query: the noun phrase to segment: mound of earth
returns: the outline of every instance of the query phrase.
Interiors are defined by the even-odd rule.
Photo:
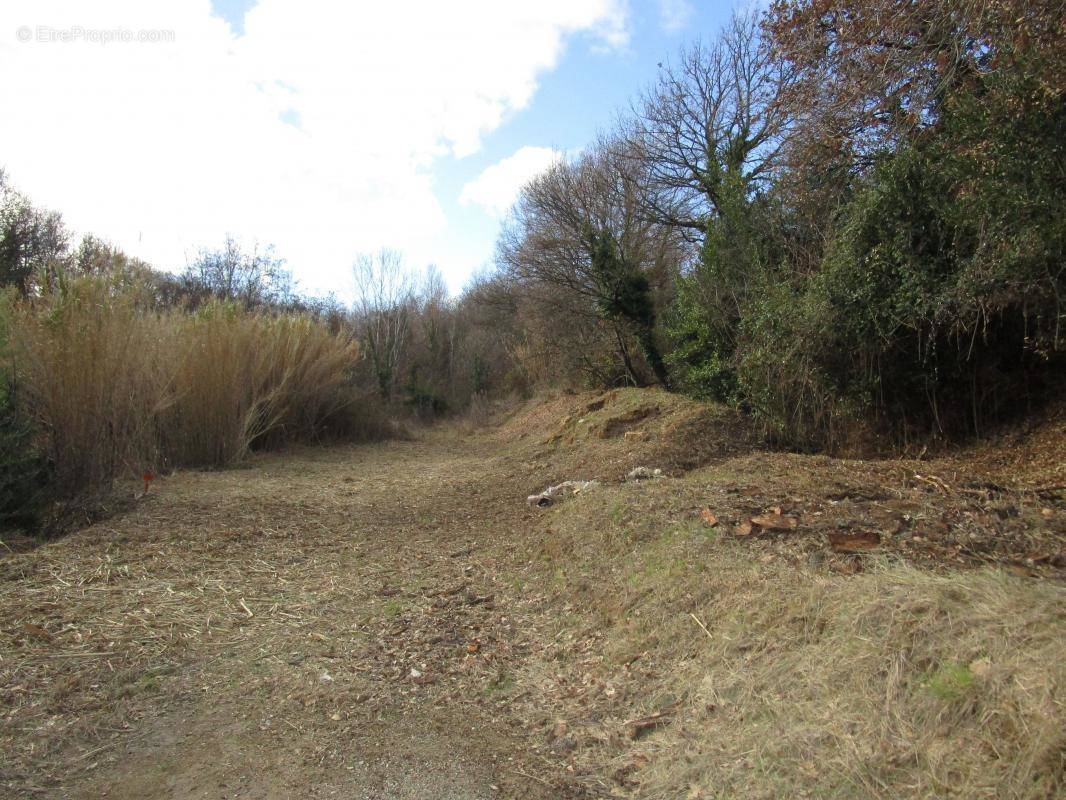
[[[563,394],[546,400],[532,400],[499,427],[497,434],[504,442],[539,446],[541,454],[579,470],[591,468],[598,478],[617,479],[638,465],[658,468],[668,473],[682,472],[753,449],[760,442],[750,422],[734,410],[722,405],[703,403],[657,389],[624,388],[598,393]]]

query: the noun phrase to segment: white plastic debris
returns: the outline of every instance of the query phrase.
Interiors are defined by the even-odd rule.
[[[642,466],[638,466],[630,471],[626,476],[626,481],[637,481],[641,480],[661,478],[663,474],[662,470],[658,468],[652,469]]]
[[[547,508],[563,497],[578,494],[598,485],[596,481],[569,480],[554,486],[550,486],[541,493],[527,496],[527,503],[532,507]]]

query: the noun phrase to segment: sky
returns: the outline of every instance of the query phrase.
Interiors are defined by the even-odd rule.
[[[162,269],[178,270],[203,247],[218,247],[229,234],[248,246],[273,246],[306,292],[348,294],[355,255],[385,247],[401,250],[412,269],[435,264],[456,293],[472,274],[490,266],[499,226],[523,184],[564,154],[577,154],[617,117],[687,41],[713,36],[731,10],[730,3],[687,0],[354,0],[4,0],[0,7],[0,162],[12,183],[39,205],[60,211],[76,233],[93,233]]]

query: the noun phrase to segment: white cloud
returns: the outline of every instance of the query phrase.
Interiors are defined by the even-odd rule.
[[[160,266],[181,266],[186,252],[221,240],[225,233],[276,244],[307,286],[343,286],[354,252],[386,245],[418,251],[445,234],[445,217],[432,191],[431,168],[435,159],[477,152],[483,137],[531,101],[541,75],[555,66],[569,38],[580,35],[614,48],[626,43],[626,20],[621,0],[579,0],[339,3],[322,0],[262,0],[245,15],[245,35],[236,38],[226,22],[212,15],[209,0],[109,0],[87,4],[84,0],[8,2],[0,7],[0,159],[15,183],[41,203],[58,208],[77,229],[96,232]],[[38,25],[58,29],[173,30],[173,43],[36,41]],[[16,41],[19,26],[30,26],[32,41]]]
[[[460,203],[464,205],[477,204],[491,215],[498,218],[504,216],[514,203],[522,187],[534,177],[545,170],[562,157],[560,152],[551,148],[526,146],[521,148],[510,156],[488,167],[479,175],[463,187],[460,196]]]
[[[690,0],[659,0],[660,24],[663,30],[668,33],[676,33],[686,28],[690,23],[695,14],[695,10]]]

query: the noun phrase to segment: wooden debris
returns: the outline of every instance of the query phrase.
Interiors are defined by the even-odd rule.
[[[855,531],[857,532],[833,533],[828,534],[830,546],[833,551],[840,553],[854,553],[863,552],[875,549],[880,546],[880,537],[876,532],[866,531]]]
[[[795,530],[798,526],[798,519],[793,516],[786,515],[779,513],[772,513],[754,516],[750,520],[751,523],[767,530],[784,531],[790,531]]]
[[[650,715],[627,721],[624,725],[628,738],[636,740],[641,738],[659,727],[669,721],[670,717],[669,712],[660,711]]]

